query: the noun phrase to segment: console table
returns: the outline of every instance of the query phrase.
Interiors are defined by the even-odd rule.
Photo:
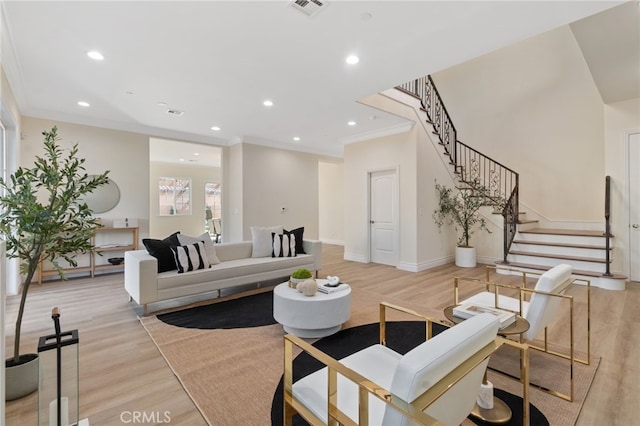
[[[81,263],[79,258],[78,266],[65,268],[63,270],[65,274],[80,273],[88,273],[93,278],[98,271],[123,270],[124,266],[124,260],[121,264],[113,265],[107,262],[107,258],[108,254],[117,255],[124,258],[124,251],[138,250],[139,231],[139,227],[102,227],[97,229],[94,235],[91,239],[91,244],[94,252],[85,254],[88,258]],[[42,284],[44,277],[58,275],[58,271],[52,268],[50,264],[44,264],[40,262],[38,273],[38,283]],[[115,243],[110,243],[116,239],[120,240]]]

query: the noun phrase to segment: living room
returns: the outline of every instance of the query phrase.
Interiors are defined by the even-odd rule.
[[[625,194],[628,183],[627,134],[640,128],[638,97],[605,103],[568,25],[517,44],[432,73],[462,138],[468,143],[520,171],[522,178],[522,201],[528,214],[548,223],[599,228],[603,223],[604,176],[609,175],[614,178],[613,222],[617,255],[612,266],[614,271],[629,274],[628,207]],[[290,227],[305,226],[305,236],[344,246],[343,259],[348,261],[369,262],[370,252],[367,194],[367,174],[377,170],[397,170],[400,217],[398,223],[397,269],[417,273],[452,262],[455,243],[452,232],[440,232],[431,219],[435,197],[434,179],[451,184],[451,171],[436,153],[437,147],[419,123],[397,128],[397,134],[379,135],[372,133],[350,137],[342,155],[299,151],[260,144],[261,139],[249,137],[223,147],[223,234],[226,241],[250,240],[250,227],[280,224]],[[8,146],[10,154],[13,149],[21,165],[30,164],[39,151],[42,131],[57,125],[65,146],[78,142],[89,173],[111,170],[111,178],[120,185],[121,199],[116,207],[102,216],[106,221],[124,217],[137,218],[143,237],[163,238],[150,232],[151,211],[156,202],[150,194],[154,186],[149,159],[150,138],[159,136],[154,132],[127,131],[22,114],[12,93],[15,89],[2,71],[3,121],[17,146]],[[393,98],[401,96],[384,91],[401,82],[393,80],[393,84],[355,100],[373,108],[403,118],[405,123],[417,123],[420,119],[415,112]],[[490,217],[493,234],[478,234],[478,261],[489,264],[502,257],[501,220]],[[201,136],[188,139],[182,136],[175,139],[203,143]],[[9,295],[16,292],[16,283],[8,287]],[[61,288],[59,284],[48,284],[52,290]]]

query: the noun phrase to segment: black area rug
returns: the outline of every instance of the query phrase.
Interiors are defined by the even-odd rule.
[[[257,327],[276,324],[273,314],[273,292],[269,291],[208,305],[195,307],[179,311],[157,315],[158,319],[170,325],[186,328],[209,329],[227,329]]]
[[[379,342],[379,325],[375,323],[349,328],[319,340],[312,345],[335,358],[340,359]],[[404,354],[424,341],[426,331],[424,322],[416,321],[387,322],[387,346],[399,353]],[[322,364],[306,353],[302,353],[294,359],[293,367],[294,371],[294,382],[307,375],[322,368]],[[522,398],[499,389],[494,389],[494,394],[505,402],[513,412],[512,419],[507,425],[522,425]],[[271,416],[272,426],[279,426],[283,424],[283,384],[282,377],[276,389],[272,402]],[[530,409],[530,425],[535,426],[548,426],[549,423],[543,414],[531,404]],[[294,426],[304,426],[308,424],[297,414],[294,418]],[[434,324],[434,334],[441,332],[445,328]],[[475,424],[486,425],[483,421],[472,420]]]

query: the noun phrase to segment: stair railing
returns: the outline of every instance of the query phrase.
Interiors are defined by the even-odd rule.
[[[433,125],[436,134],[460,182],[476,182],[486,187],[491,195],[490,204],[500,208],[504,221],[504,244],[503,261],[507,263],[507,256],[516,233],[519,214],[519,174],[507,167],[458,140],[456,129],[431,76],[429,74],[396,87],[401,90],[414,96],[420,100],[422,109],[426,113],[429,123]]]
[[[605,249],[606,271],[603,276],[611,277],[610,268],[610,240],[611,236],[610,219],[610,203],[611,199],[610,194],[611,180],[610,176],[606,176],[605,181],[605,245]]]

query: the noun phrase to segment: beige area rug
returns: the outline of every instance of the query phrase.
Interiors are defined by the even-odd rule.
[[[154,316],[139,318],[142,324],[193,401],[210,425],[270,425],[272,398],[283,372],[283,330],[280,324],[260,327],[228,330],[205,330],[181,328],[166,324]],[[576,400],[570,403],[532,388],[530,392],[530,401],[545,414],[551,425],[574,425],[596,371],[598,363],[597,359],[590,367],[577,366],[575,371],[576,385],[575,392]],[[352,315],[344,328],[378,322],[380,296],[357,288],[352,288]],[[489,372],[489,379],[497,387],[516,395],[522,395],[522,387],[519,382],[495,373]],[[540,380],[548,380],[547,376],[560,377],[556,367],[550,368],[550,357],[546,356],[535,364],[532,356],[532,370],[549,373]],[[441,312],[408,305],[403,305],[435,318],[443,318]],[[388,320],[411,320],[415,318],[393,313],[388,316]],[[516,359],[517,353],[513,351],[511,358]],[[506,364],[500,360],[499,365],[504,368]],[[394,300],[384,299],[393,304]]]

